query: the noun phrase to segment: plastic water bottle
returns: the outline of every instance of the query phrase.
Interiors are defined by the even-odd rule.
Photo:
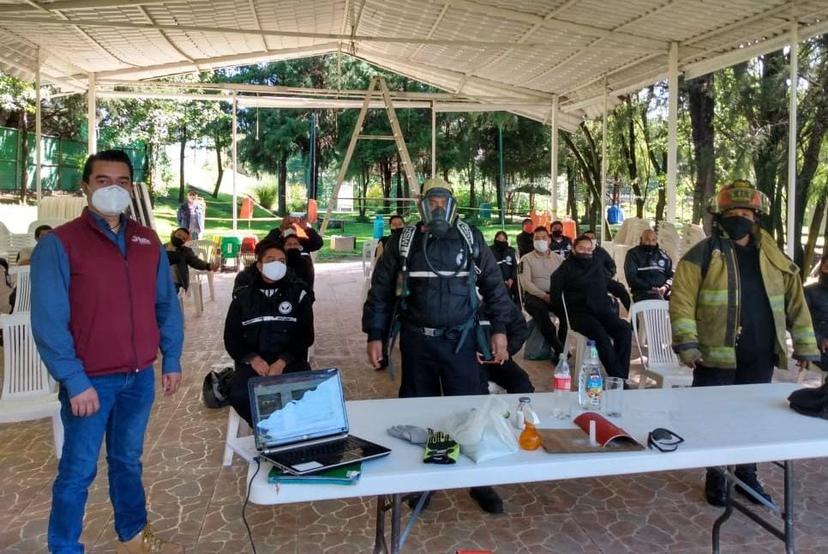
[[[374,220],[372,238],[378,240],[382,238],[384,234],[384,226],[383,219],[381,215],[377,215]]]
[[[558,363],[554,372],[553,385],[553,390],[556,391],[569,392],[571,389],[571,375],[569,366],[567,360],[567,355],[565,352],[560,354]]]
[[[602,402],[604,383],[603,377],[594,341],[588,340],[586,343],[586,356],[581,368],[579,376],[579,382],[578,397],[580,408],[593,411],[600,411],[602,406]]]
[[[557,419],[567,419],[571,416],[570,403],[571,402],[569,394],[571,387],[571,372],[566,358],[567,354],[565,352],[560,354],[559,361],[554,373],[553,384],[553,389],[556,393],[554,414]]]

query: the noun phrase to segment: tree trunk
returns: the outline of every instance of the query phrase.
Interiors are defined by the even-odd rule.
[[[215,147],[217,166],[217,176],[212,195],[213,198],[218,198],[219,193],[221,184],[223,178],[224,170],[222,162],[221,149],[221,144],[219,140],[218,134],[214,137],[215,143]]]
[[[476,177],[476,169],[475,164],[473,158],[468,168],[469,190],[469,203],[471,208],[476,208],[478,204],[476,193],[476,185],[475,181]]]
[[[288,154],[284,152],[279,159],[278,164],[278,196],[277,211],[278,215],[283,216],[287,215],[287,168]]]
[[[185,185],[185,158],[187,138],[187,129],[186,126],[181,128],[180,147],[180,165],[179,188],[179,192],[178,203],[184,203],[186,196]]]
[[[808,237],[804,250],[803,259],[800,266],[801,276],[803,281],[806,279],[809,271],[814,262],[814,255],[818,236],[822,223],[826,216],[826,198],[823,194],[817,202],[811,222],[809,226]],[[823,253],[828,247],[828,241],[823,246]],[[828,223],[826,226],[826,233],[828,233]]]
[[[26,203],[28,185],[28,156],[29,152],[28,139],[28,119],[26,110],[22,109],[19,121],[19,133],[21,146],[20,149],[20,158],[21,162],[20,167],[20,203]]]
[[[658,195],[657,199],[655,220],[657,224],[663,221],[664,216],[664,212],[666,204],[666,187],[662,183],[658,190]]]
[[[628,111],[626,135],[620,142],[623,155],[626,161],[628,174],[631,186],[635,194],[636,214],[637,218],[643,218],[643,211],[646,198],[642,190],[638,172],[636,149],[635,120],[635,112],[638,107],[633,105],[630,95],[625,98]]]
[[[396,195],[397,199],[396,206],[396,214],[402,214],[404,207],[404,201],[400,199],[404,197],[403,184],[403,172],[402,163],[398,152],[396,160]]]
[[[382,210],[390,206],[389,200],[391,193],[392,178],[393,176],[391,159],[390,157],[386,157],[380,160],[380,164],[383,198],[381,205]]]
[[[804,111],[800,116],[800,129],[805,128],[809,130],[804,135],[807,137],[802,158],[802,166],[796,180],[795,199],[795,208],[794,251],[794,261],[802,267],[810,265],[810,258],[804,257],[807,253],[802,250],[802,236],[801,229],[804,219],[812,182],[820,163],[820,155],[825,135],[828,130],[828,96],[824,93],[828,85],[828,34],[822,36],[817,40],[823,56],[815,73],[819,86],[812,85],[809,89],[806,98],[802,101],[803,107],[816,104],[811,114]],[[808,243],[819,231],[819,223],[814,228],[813,221],[809,231]],[[813,219],[822,218],[821,210],[817,207]],[[810,123],[810,129],[807,125],[806,112]],[[824,204],[825,195],[818,200]],[[813,246],[809,256],[813,256]]]
[[[577,207],[575,170],[569,162],[566,166],[567,184],[568,189],[567,196],[568,211],[571,218],[577,222],[578,218]]]
[[[712,224],[712,215],[708,213],[705,207],[706,200],[715,194],[715,152],[714,148],[715,132],[713,123],[715,112],[714,75],[711,73],[686,82],[692,130],[696,179],[696,185],[693,197],[692,223],[701,221],[706,234],[710,235]]]

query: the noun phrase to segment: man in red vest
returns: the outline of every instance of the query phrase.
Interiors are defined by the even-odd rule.
[[[80,539],[89,487],[94,480],[102,441],[106,441],[110,497],[114,510],[114,524],[119,540],[118,553],[183,552],[182,547],[161,541],[148,526],[145,495],[141,479],[143,442],[155,392],[155,373],[153,368],[159,349],[163,352],[161,387],[166,396],[177,391],[181,378],[180,358],[183,340],[182,318],[166,255],[154,231],[123,215],[131,201],[133,172],[131,162],[124,152],[110,149],[88,157],[84,168],[81,186],[89,201],[81,216],[57,228],[40,240],[32,256],[32,331],[40,355],[53,378],[58,382],[65,441],[54,484],[47,540],[51,553],[82,553]]]

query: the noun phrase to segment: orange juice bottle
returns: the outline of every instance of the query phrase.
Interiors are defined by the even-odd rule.
[[[525,450],[537,450],[541,445],[541,438],[534,424],[526,421],[525,426],[519,437],[519,446]]]

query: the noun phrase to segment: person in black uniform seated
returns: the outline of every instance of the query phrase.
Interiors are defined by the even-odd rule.
[[[479,352],[477,354],[478,361],[481,367],[481,376],[484,380],[484,386],[488,387],[488,381],[492,381],[504,389],[510,394],[527,394],[535,391],[527,372],[516,363],[513,357],[520,351],[530,333],[522,312],[518,306],[514,304],[511,316],[507,323],[506,329],[509,359],[501,364],[485,359],[485,355]],[[487,339],[490,334],[491,328],[488,320],[481,319],[480,324]],[[485,305],[482,309],[482,315],[485,316],[486,310]]]
[[[191,235],[187,229],[182,227],[174,230],[171,235],[171,240],[165,245],[165,249],[172,271],[172,275],[177,291],[182,288],[186,291],[189,285],[189,267],[203,271],[216,271],[218,268],[218,264],[211,264],[208,262],[200,259],[190,247],[184,245],[190,241]]]
[[[549,247],[551,251],[558,254],[564,259],[568,258],[572,250],[572,243],[571,239],[563,234],[563,223],[560,221],[553,221],[550,226],[550,238]]]
[[[508,245],[508,235],[503,231],[498,231],[495,236],[492,246],[492,252],[500,268],[504,282],[509,292],[511,298],[515,303],[519,303],[517,283],[517,258],[515,250]]]
[[[259,271],[252,283],[235,290],[226,318],[224,330],[225,349],[235,362],[235,372],[231,380],[229,402],[242,418],[252,426],[249,396],[247,382],[252,377],[310,370],[306,352],[314,341],[313,312],[313,293],[287,268],[285,252],[279,244],[273,241],[264,241],[258,245],[257,264]]]
[[[668,254],[659,248],[656,234],[653,230],[647,229],[642,232],[639,245],[629,250],[625,260],[625,270],[626,278],[635,302],[646,300],[669,300],[673,274],[672,261]]]
[[[367,351],[369,363],[376,369],[380,366],[382,355],[382,334],[391,324],[397,304],[397,282],[401,279],[402,292],[399,301],[401,368],[400,397],[417,397],[486,394],[476,357],[478,332],[479,289],[487,308],[492,326],[491,351],[498,364],[508,360],[506,325],[514,307],[503,284],[501,272],[480,231],[457,219],[457,205],[449,184],[441,179],[431,179],[424,184],[418,206],[423,220],[416,225],[406,227],[401,234],[390,239],[372,274],[371,286],[363,309],[362,328],[368,336]],[[469,492],[484,510],[491,513],[503,512],[502,501],[492,487],[476,487]]]
[[[605,267],[592,257],[592,240],[582,235],[575,240],[573,254],[551,276],[550,296],[556,311],[563,321],[564,310],[561,301],[564,294],[570,324],[574,330],[595,341],[600,360],[609,376],[627,379],[629,371],[631,344],[631,327],[629,323],[618,316],[615,306],[608,295],[610,293],[619,299],[628,310],[630,306],[630,298],[624,286],[620,283],[611,279]]]
[[[593,247],[593,255],[598,263],[603,264],[609,273],[610,277],[614,277],[617,271],[616,264],[611,255],[601,246],[597,242],[595,233],[589,229],[582,234],[587,237],[592,241]]]
[[[284,234],[284,247],[288,268],[292,269],[296,276],[307,284],[310,290],[313,291],[315,279],[315,272],[312,258],[308,253],[304,252],[299,237],[289,228]]]
[[[533,243],[534,239],[534,224],[531,218],[525,218],[522,223],[522,232],[517,235],[516,240],[519,256],[522,257],[526,254],[533,251],[534,247]]]

